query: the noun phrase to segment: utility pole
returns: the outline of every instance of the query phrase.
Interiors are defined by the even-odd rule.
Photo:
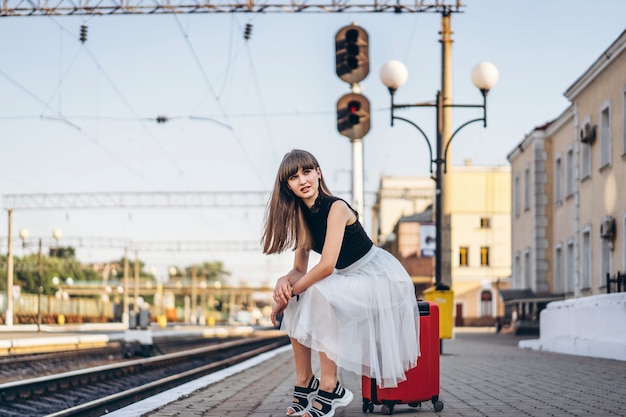
[[[128,249],[125,249],[124,258],[124,274],[123,278],[124,282],[123,289],[123,306],[122,323],[128,326],[129,324],[129,270]]]
[[[452,65],[451,61],[452,53],[452,43],[451,12],[446,10],[441,15],[441,30],[440,34],[441,50],[441,115],[440,126],[442,150],[450,151],[448,146],[451,139],[452,125]],[[438,196],[440,200],[436,207],[437,213],[442,212],[439,217],[441,234],[439,239],[441,247],[437,251],[437,256],[441,258],[439,276],[443,285],[452,286],[451,249],[451,229],[450,204],[451,200],[449,180],[445,172],[437,173],[438,181],[442,182]],[[452,161],[451,155],[440,153],[446,161]]]
[[[7,306],[5,314],[5,321],[6,325],[10,327],[13,326],[13,275],[14,273],[13,260],[12,219],[12,209],[8,209],[8,241],[7,264],[7,287],[6,291],[7,295]]]

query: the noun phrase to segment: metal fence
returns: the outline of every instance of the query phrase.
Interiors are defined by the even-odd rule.
[[[606,283],[607,293],[622,292],[626,292],[626,273],[618,272],[612,275],[608,272],[606,278]]]
[[[58,315],[65,315],[67,322],[102,321],[111,321],[114,317],[114,311],[116,304],[112,302],[94,298],[85,298],[71,297],[67,299],[59,298],[54,296],[42,295],[39,301],[37,294],[22,294],[14,300],[14,312],[16,323],[35,323],[39,312],[42,317],[42,322],[47,323],[52,323],[57,322]],[[6,299],[6,294],[0,294],[0,312],[6,311],[7,304]]]

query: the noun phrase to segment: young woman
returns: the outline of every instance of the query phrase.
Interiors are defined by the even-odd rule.
[[[374,245],[359,222],[357,214],[345,201],[331,195],[323,179],[321,169],[314,155],[302,150],[292,150],[284,156],[279,168],[266,213],[264,234],[262,240],[264,254],[279,253],[289,248],[293,249],[295,256],[292,270],[277,280],[273,296],[275,303],[272,315],[274,324],[277,315],[284,314],[281,327],[291,338],[296,374],[293,403],[287,410],[287,416],[332,417],[337,407],[349,405],[354,395],[342,386],[337,377],[337,367],[374,378],[380,387],[392,387],[406,379],[405,371],[415,366],[419,354],[418,339],[419,314],[412,281],[400,263],[390,254]],[[320,354],[320,379],[314,376],[311,363],[311,348]],[[309,270],[308,263],[310,249],[321,254],[319,262]]]

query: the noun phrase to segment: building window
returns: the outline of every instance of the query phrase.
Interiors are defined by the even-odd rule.
[[[521,281],[521,257],[519,252],[515,252],[514,265],[514,273],[513,271],[514,279],[514,284],[512,288],[522,288]]]
[[[591,145],[587,143],[581,143],[581,160],[582,158],[581,167],[581,179],[585,179],[590,177],[592,169],[591,168]]]
[[[581,262],[581,285],[582,289],[591,289],[591,258],[592,254],[591,237],[591,231],[590,227],[586,227],[582,234]]]
[[[524,210],[530,210],[530,193],[531,185],[530,172],[530,168],[526,166],[524,174]]]
[[[601,256],[600,265],[600,281],[601,285],[606,282],[607,273],[608,275],[612,270],[612,261],[611,250],[609,247],[610,243],[609,239],[601,238],[600,251],[600,258]]]
[[[625,274],[626,272],[626,233],[622,233],[622,272],[623,270]],[[622,230],[626,230],[626,214],[624,214],[624,223],[622,226]],[[626,130],[626,126],[624,129]]]
[[[623,109],[622,116],[622,155],[626,155],[626,87],[625,87],[623,92],[622,99],[622,111]]]
[[[562,248],[560,244],[555,249],[554,274],[554,294],[562,294],[565,292],[563,288],[563,275],[562,268],[563,264],[562,255]]]
[[[575,175],[575,171],[574,156],[573,149],[569,148],[567,152],[566,161],[566,196],[570,196],[574,193],[575,189],[575,180],[574,182]]]
[[[622,233],[622,263],[623,263],[622,267],[624,272],[626,272],[626,233]],[[622,228],[623,231],[626,231],[626,213],[624,216]]]
[[[489,247],[481,247],[480,250],[480,256],[481,266],[489,266]]]
[[[519,175],[515,175],[514,186],[514,196],[513,194],[514,202],[514,208],[515,218],[519,218],[521,213],[520,206],[521,203],[520,198],[520,180]]]
[[[575,268],[574,251],[574,243],[573,239],[569,239],[567,243],[566,264],[566,278],[565,293],[569,293],[571,294],[575,293],[575,276],[576,272]]]
[[[487,229],[491,228],[490,219],[491,218],[485,217],[481,217],[480,220],[480,228],[483,229]]]
[[[581,148],[581,179],[585,179],[591,176],[592,170],[591,145],[590,142],[580,142]],[[591,122],[591,118],[587,117],[582,123],[581,136],[583,132],[592,130]]]
[[[554,178],[554,194],[555,202],[560,202],[562,199],[562,167],[561,158],[560,156],[555,159]]]
[[[484,317],[490,317],[492,314],[492,294],[490,290],[482,290],[481,293],[481,316]]]
[[[522,289],[525,289],[530,288],[531,266],[530,251],[530,250],[531,249],[527,249],[524,254],[523,278]]]
[[[611,164],[611,137],[610,126],[611,128],[610,119],[610,107],[607,103],[602,109],[600,113],[600,169]]]
[[[469,248],[467,247],[460,247],[459,250],[459,265],[462,266],[467,266],[469,265],[468,260],[468,256]]]

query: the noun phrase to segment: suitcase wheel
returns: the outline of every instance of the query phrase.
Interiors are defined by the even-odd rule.
[[[374,409],[374,404],[368,400],[364,399],[363,400],[362,410],[364,414],[368,412],[373,413]]]
[[[433,401],[434,410],[437,412],[443,410],[444,406],[443,402],[438,400],[437,401]]]
[[[393,414],[394,404],[383,404],[381,409],[381,413],[384,415],[389,415]]]

